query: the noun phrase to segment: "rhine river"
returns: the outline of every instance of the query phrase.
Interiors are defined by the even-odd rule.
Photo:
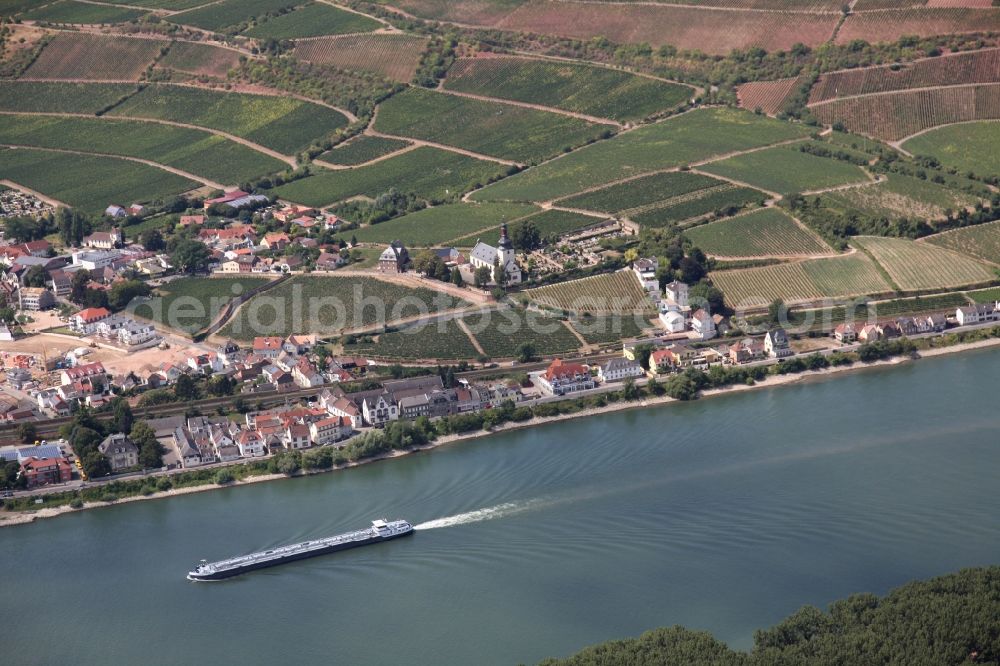
[[[99,509],[1,530],[3,644],[11,663],[70,664],[285,663],[392,664],[514,664],[565,655],[596,642],[674,623],[709,631],[738,648],[749,648],[754,629],[771,625],[805,604],[824,605],[851,592],[883,592],[906,581],[999,562],[1000,528],[996,489],[1000,471],[1000,351],[978,351],[759,391],[567,422],[475,440],[350,471]],[[191,583],[184,576],[195,563],[358,528],[381,516],[425,524],[410,538],[283,566],[218,583]]]

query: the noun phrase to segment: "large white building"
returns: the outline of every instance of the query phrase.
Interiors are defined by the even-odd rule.
[[[516,262],[514,250],[508,235],[506,223],[501,228],[501,233],[498,246],[494,247],[480,241],[476,245],[468,257],[473,269],[485,267],[491,271],[491,279],[494,283],[498,282],[496,272],[497,266],[505,271],[505,283],[509,285],[519,284],[522,280],[521,270]]]

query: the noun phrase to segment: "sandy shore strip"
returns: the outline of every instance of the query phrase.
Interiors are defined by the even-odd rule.
[[[255,476],[223,485],[213,483],[123,498],[112,502],[86,502],[82,508],[73,508],[68,505],[15,512],[0,512],[0,527],[19,525],[84,510],[132,502],[159,499],[226,488],[335,472],[387,459],[397,458],[459,442],[552,423],[616,412],[655,407],[679,401],[668,396],[659,396],[628,402],[621,402],[548,417],[537,417],[521,422],[510,422],[499,425],[490,430],[440,436],[434,442],[408,450],[397,450],[337,466],[328,470],[303,470],[292,476],[281,474],[268,474]],[[869,370],[910,363],[916,360],[908,357],[897,357],[865,364],[860,363],[786,375],[771,375],[751,385],[743,384],[702,391],[700,398],[709,398],[754,390],[772,388],[814,380],[823,380],[843,373]],[[1000,346],[1000,337],[983,340],[918,351],[918,359]]]

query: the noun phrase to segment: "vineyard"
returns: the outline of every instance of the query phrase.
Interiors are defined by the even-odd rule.
[[[925,242],[1000,265],[1000,221],[962,228],[931,236],[925,239]]]
[[[906,239],[867,236],[854,238],[854,242],[872,256],[889,275],[899,288],[905,291],[952,288],[978,284],[997,279],[994,271],[988,266],[965,255],[925,243],[920,243]]]
[[[641,337],[645,330],[658,328],[650,323],[649,318],[641,314],[634,315],[597,317],[582,317],[572,320],[572,326],[589,344],[604,345],[618,345],[622,339],[632,339]]]
[[[1000,176],[1000,124],[993,122],[981,122],[939,128],[908,140],[901,146],[915,155],[927,155],[934,156],[944,164],[958,169],[964,173],[972,172],[981,175]]]
[[[172,44],[167,54],[157,64],[158,68],[174,70],[198,76],[207,76],[221,79],[225,79],[229,71],[239,66],[240,52],[208,44],[176,41]]]
[[[550,209],[528,218],[525,222],[531,222],[539,231],[543,237],[549,237],[560,236],[578,231],[601,221],[601,219],[569,211]]]
[[[298,276],[248,301],[220,331],[218,335],[239,340],[247,340],[260,335],[279,335],[283,337],[293,333],[313,333],[324,336],[335,334],[345,329],[386,323],[401,319],[458,307],[467,303],[446,294],[422,288],[416,289],[397,285],[373,278]]]
[[[329,135],[338,128],[347,124],[347,119],[340,113],[326,107],[285,96],[268,96],[216,91],[185,86],[151,85],[111,111],[109,115],[116,116],[159,119],[185,123],[220,130],[249,140],[285,154],[293,154],[309,146],[313,141]]]
[[[741,107],[753,111],[759,109],[764,113],[774,116],[782,111],[788,99],[795,90],[800,81],[800,76],[772,81],[757,81],[745,83],[737,87],[737,96]]]
[[[59,1],[34,9],[24,14],[22,18],[27,20],[42,21],[53,23],[86,24],[114,24],[132,20],[146,13],[145,11],[117,6],[102,5],[79,2],[72,0],[59,0]]]
[[[811,109],[816,117],[825,123],[843,122],[851,131],[879,139],[895,141],[929,128],[945,124],[975,120],[1000,119],[1000,84],[906,91],[838,100],[814,105]]]
[[[874,217],[885,217],[891,220],[903,217],[913,217],[930,221],[944,219],[946,209],[958,210],[963,207],[975,205],[977,198],[959,191],[921,180],[896,174],[889,174],[887,179],[879,183],[827,193],[821,197],[824,207],[849,213],[856,212]]]
[[[733,214],[744,207],[751,204],[762,205],[766,197],[762,192],[749,188],[725,184],[661,202],[638,210],[624,212],[629,218],[643,226],[660,227],[713,215],[722,217]]]
[[[733,179],[761,189],[786,195],[793,193],[822,189],[854,183],[862,183],[869,180],[864,171],[849,163],[818,156],[798,150],[795,145],[778,147],[737,156],[701,167],[705,171],[712,174]]]
[[[1000,49],[986,49],[981,51],[964,52],[919,60],[906,65],[898,64],[840,71],[822,75],[812,89],[809,102],[813,104],[838,98],[916,88],[976,83],[1000,83]]]
[[[836,44],[848,44],[854,40],[862,40],[872,43],[896,41],[900,36],[907,35],[926,37],[936,35],[982,32],[988,26],[996,26],[1000,18],[1000,10],[992,8],[914,8],[901,11],[876,11],[851,13],[837,34]]]
[[[428,360],[433,359],[466,360],[475,359],[479,354],[466,334],[454,319],[424,323],[396,331],[381,334],[372,342],[364,341],[344,346],[345,353],[375,357],[408,360]]]
[[[25,149],[0,149],[0,171],[4,178],[45,194],[92,215],[100,215],[111,201],[147,202],[182,193],[198,187],[198,183],[154,167],[109,157],[90,156]]]
[[[369,32],[381,28],[381,23],[366,16],[340,9],[324,3],[313,3],[284,14],[264,20],[259,19],[256,25],[242,34],[256,38],[291,39],[353,33]]]
[[[604,67],[512,57],[481,57],[459,59],[448,72],[444,87],[456,91],[553,107],[592,116],[623,121],[637,120],[677,106],[689,98],[692,90],[688,87]]]
[[[691,228],[684,232],[694,245],[709,255],[719,257],[755,257],[827,254],[832,250],[814,234],[804,229],[792,219],[778,209],[769,208]]]
[[[723,108],[696,110],[645,126],[577,151],[504,180],[472,195],[476,200],[516,200],[549,201],[606,183],[684,164],[735,151],[748,149],[806,136],[807,128],[739,110]]]
[[[505,309],[464,317],[465,322],[484,351],[491,358],[511,358],[517,355],[519,347],[525,343],[531,344],[538,355],[549,355],[576,351],[580,346],[580,342],[576,337],[560,320],[520,309]]]
[[[198,130],[134,121],[90,118],[8,115],[0,125],[0,143],[46,148],[65,149],[142,158],[180,169],[220,183],[235,184],[284,169],[285,164],[271,157],[221,137]]]
[[[134,84],[44,82],[3,81],[0,84],[0,110],[30,113],[39,112],[94,113],[135,92],[137,88]]]
[[[572,208],[597,211],[612,214],[635,209],[700,190],[723,185],[721,181],[704,175],[685,171],[676,171],[652,174],[565,199],[558,200],[558,205]]]
[[[133,302],[128,309],[136,316],[154,321],[180,331],[190,334],[200,331],[212,323],[227,303],[237,296],[267,283],[268,279],[259,277],[219,278],[201,278],[191,277],[173,281],[156,289],[154,296],[148,300]]]
[[[831,38],[840,18],[840,11],[820,14],[776,11],[733,11],[696,7],[660,6],[654,3],[616,4],[563,2],[556,0],[525,3],[491,26],[506,30],[555,35],[580,40],[602,37],[618,43],[648,43],[655,48],[667,44],[682,49],[696,49],[711,55],[724,55],[735,49],[761,48],[767,51],[788,50],[797,42],[816,47]]]
[[[391,220],[359,229],[351,233],[361,242],[388,242],[401,239],[407,246],[428,247],[450,242],[459,237],[495,229],[502,223],[525,217],[537,211],[537,207],[527,204],[501,203],[481,204],[452,204],[432,207]],[[489,238],[489,242],[494,242],[496,238]]]
[[[431,147],[421,147],[414,150],[371,164],[348,170],[324,171],[277,188],[272,192],[281,198],[311,206],[324,206],[358,195],[376,197],[394,187],[428,199],[441,200],[457,195],[504,172],[504,166]]]
[[[174,23],[193,26],[207,30],[219,32],[226,28],[239,25],[255,17],[268,13],[276,13],[281,10],[290,8],[298,4],[298,0],[222,0],[221,2],[209,3],[204,6],[169,16],[168,20]]]
[[[37,59],[25,72],[24,77],[44,79],[136,80],[141,77],[146,68],[169,42],[149,39],[131,38],[120,36],[104,36],[65,32],[59,34],[45,46]]]
[[[567,148],[581,145],[597,138],[607,127],[548,112],[434,92],[419,88],[411,88],[390,98],[380,105],[375,127],[379,132],[436,142],[499,158],[523,162],[534,162],[554,155]]]
[[[318,159],[334,164],[348,166],[355,166],[366,163],[378,158],[401,150],[411,145],[409,141],[366,135],[361,135],[345,143],[337,146],[331,150],[320,155]]]
[[[527,290],[526,293],[530,299],[543,306],[568,312],[599,314],[643,312],[653,312],[653,304],[631,270],[624,270],[619,272],[594,276]]]
[[[752,268],[713,272],[710,276],[715,286],[722,290],[728,305],[737,308],[763,308],[779,298],[788,303],[798,303],[828,298],[840,298],[889,292],[893,289],[885,280],[874,263],[860,252],[847,256],[824,258]]]
[[[426,38],[399,34],[371,34],[312,40],[299,42],[294,51],[295,57],[313,63],[333,66],[344,69],[372,72],[397,81],[409,82],[413,77],[427,43]]]

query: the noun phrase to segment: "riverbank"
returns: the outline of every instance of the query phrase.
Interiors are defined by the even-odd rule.
[[[495,426],[488,431],[479,430],[465,433],[444,435],[425,445],[405,450],[395,450],[323,470],[303,470],[291,476],[280,474],[261,474],[221,485],[213,483],[121,498],[112,502],[87,502],[76,508],[66,505],[14,512],[0,512],[0,527],[20,525],[79,511],[130,502],[159,499],[259,483],[339,471],[387,459],[397,458],[468,440],[569,420],[628,410],[645,409],[679,401],[666,395],[627,402],[618,402],[564,414],[534,418],[521,422],[508,422]],[[1000,346],[1000,338],[991,338],[918,351],[917,359],[909,357],[898,357],[867,363],[858,363],[786,375],[769,375],[764,379],[753,384],[741,384],[706,390],[700,394],[705,399],[752,390],[774,388],[791,384],[823,380],[844,373],[857,372],[910,363],[918,359]]]

